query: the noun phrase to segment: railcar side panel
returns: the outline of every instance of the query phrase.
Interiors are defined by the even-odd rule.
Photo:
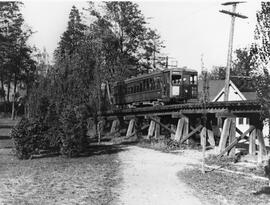
[[[152,73],[140,76],[125,80],[126,81],[117,82],[114,87],[114,103],[118,105],[124,104],[139,103],[158,101],[167,102],[181,102],[186,101],[190,99],[197,99],[197,72],[189,69],[175,69],[162,71],[156,73]]]

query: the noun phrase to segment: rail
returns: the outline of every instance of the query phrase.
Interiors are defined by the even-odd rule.
[[[165,115],[174,112],[180,112],[184,114],[193,114],[198,113],[198,114],[203,112],[203,107],[202,103],[195,103],[180,104],[168,105],[158,105],[150,107],[138,107],[134,108],[116,109],[100,113],[100,115],[104,117],[113,116],[125,116],[130,115],[143,116],[149,114]],[[259,101],[252,100],[254,101],[230,101],[214,102],[210,102],[206,104],[206,108],[208,113],[214,113],[223,112],[227,111],[233,113],[259,113],[261,110],[261,105]]]

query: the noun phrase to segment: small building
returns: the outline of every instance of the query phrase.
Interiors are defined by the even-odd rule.
[[[229,86],[229,101],[257,100],[257,95],[255,89],[255,87],[251,79],[245,78],[231,78]],[[208,84],[209,84],[208,92],[209,96],[209,101],[212,102],[224,101],[225,80],[209,80]],[[243,132],[247,130],[250,127],[249,118],[236,118],[236,124],[237,128]],[[203,91],[203,83],[201,79],[199,82],[198,89],[199,94],[200,96]],[[264,126],[263,131],[264,136],[267,136],[269,133],[269,126]]]

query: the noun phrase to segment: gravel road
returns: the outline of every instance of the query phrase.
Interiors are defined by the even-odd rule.
[[[189,166],[189,164],[195,163],[199,163],[199,155],[194,150],[193,153],[186,153],[190,150],[186,150],[184,154],[169,154],[156,151],[149,149],[141,148],[134,146],[129,146],[126,151],[119,153],[119,158],[121,162],[121,166],[123,181],[119,186],[117,191],[119,194],[119,202],[116,204],[125,205],[123,204],[132,205],[153,205],[166,205],[179,204],[183,205],[188,204],[196,205],[203,204],[209,204],[204,201],[202,201],[195,196],[193,190],[191,189],[177,178],[177,172]],[[192,159],[188,156],[192,156]]]

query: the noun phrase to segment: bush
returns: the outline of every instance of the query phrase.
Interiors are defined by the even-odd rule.
[[[28,159],[31,155],[35,153],[39,153],[39,151],[44,150],[51,152],[60,152],[60,125],[54,104],[49,105],[51,106],[42,107],[43,111],[47,110],[47,113],[41,116],[29,119],[24,118],[12,129],[11,136],[14,142],[15,148],[15,153],[19,159]]]
[[[58,115],[56,109],[56,107],[54,103],[53,103],[48,106],[48,110],[44,119],[43,124],[45,124],[47,128],[46,132],[44,134],[44,138],[48,140],[47,150],[48,149],[54,151],[60,151],[60,145],[61,141],[60,137],[61,133],[61,127]]]
[[[27,159],[35,153],[39,153],[44,151],[48,154],[58,152],[68,157],[75,157],[85,150],[87,144],[87,117],[89,116],[87,108],[83,106],[71,107],[73,106],[68,106],[59,110],[55,104],[50,102],[49,98],[45,96],[39,98],[37,105],[37,109],[32,119],[22,119],[20,123],[12,130],[12,138],[14,141],[16,154],[19,159]]]
[[[12,129],[11,134],[11,138],[13,139],[15,147],[15,152],[16,156],[20,159],[29,159],[31,155],[46,144],[46,139],[44,142],[42,135],[43,137],[44,128],[39,120],[29,120],[25,118],[24,118]]]
[[[61,154],[68,157],[75,157],[79,156],[80,153],[83,152],[87,145],[87,122],[85,116],[85,114],[79,109],[74,109],[73,107],[69,106],[63,110],[60,120],[61,124]]]

